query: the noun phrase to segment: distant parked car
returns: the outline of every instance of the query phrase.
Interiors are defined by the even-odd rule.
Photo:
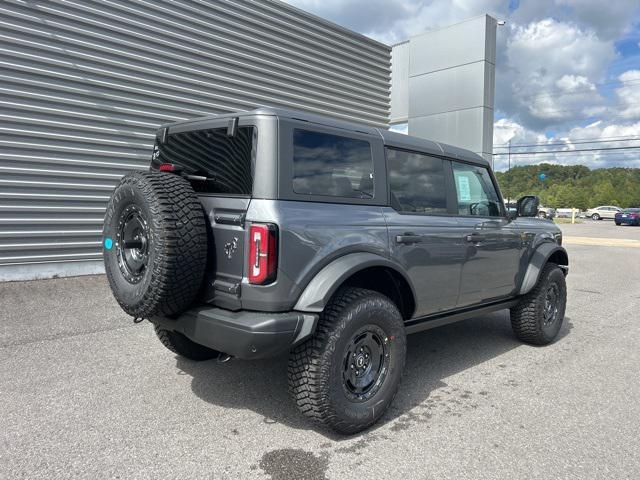
[[[556,217],[559,218],[571,218],[573,214],[573,209],[571,208],[560,208],[556,209]],[[577,217],[584,216],[584,212],[576,208],[575,212],[575,216]]]
[[[640,208],[628,208],[616,213],[614,221],[616,225],[627,224],[638,226],[640,226]]]
[[[622,211],[621,207],[611,206],[601,206],[590,209],[588,209],[586,213],[586,217],[592,218],[594,220],[609,219],[614,219],[617,213]]]
[[[543,218],[552,219],[556,216],[556,209],[540,206],[539,205],[537,217],[539,218]]]

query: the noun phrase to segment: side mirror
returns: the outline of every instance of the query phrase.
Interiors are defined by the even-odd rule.
[[[539,207],[540,201],[539,197],[535,196],[524,196],[519,199],[517,203],[517,212],[518,216],[523,217],[533,217],[537,216]]]
[[[510,207],[506,207],[507,218],[510,220],[513,220],[518,217],[518,213],[516,208]]]

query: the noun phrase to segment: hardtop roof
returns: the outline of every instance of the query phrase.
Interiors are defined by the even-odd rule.
[[[319,115],[302,111],[268,107],[261,107],[248,111],[242,111],[208,116],[166,124],[161,127],[170,127],[174,125],[179,125],[183,126],[190,123],[198,123],[208,120],[253,116],[273,116],[323,125],[346,130],[380,136],[386,146],[403,149],[420,151],[425,153],[449,157],[480,165],[485,167],[489,166],[489,162],[475,153],[462,148],[440,142],[433,141],[380,128],[327,116]]]

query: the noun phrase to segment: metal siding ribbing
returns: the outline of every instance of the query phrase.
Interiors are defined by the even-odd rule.
[[[4,0],[0,5],[0,225],[0,265],[91,260],[100,259],[100,236],[106,203],[115,184],[127,170],[148,166],[156,128],[160,123],[265,106],[300,109],[378,126],[387,126],[389,114],[390,48],[275,0]]]

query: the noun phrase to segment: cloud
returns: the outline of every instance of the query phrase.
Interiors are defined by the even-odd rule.
[[[497,107],[532,128],[548,128],[579,116],[585,117],[586,109],[601,105],[603,101],[594,84],[603,80],[607,64],[617,57],[613,42],[600,40],[593,31],[581,28],[576,25],[547,18],[524,26],[513,26],[511,34],[506,44],[507,67],[497,74],[507,76],[512,100],[503,103],[499,101]]]
[[[617,0],[604,3],[600,1],[578,0],[559,0],[556,2],[559,7],[568,7],[565,15],[587,25],[591,26],[601,39],[613,40],[629,29],[640,11],[640,5],[637,0]]]
[[[506,170],[509,164],[506,146],[510,139],[512,144],[511,166],[535,164],[540,162],[571,165],[581,164],[596,168],[617,166],[628,167],[640,167],[640,156],[633,149],[627,150],[584,151],[573,153],[526,154],[530,152],[559,151],[571,151],[604,148],[614,148],[636,146],[640,147],[640,121],[627,124],[617,124],[600,120],[585,126],[576,126],[562,134],[547,136],[542,132],[532,130],[510,119],[500,119],[494,123],[494,139],[495,151],[501,154],[494,156],[494,169],[499,170]]]
[[[640,70],[630,70],[619,76],[619,79],[622,84],[622,86],[616,90],[616,95],[620,102],[621,107],[620,116],[624,118],[633,120],[640,119]]]

